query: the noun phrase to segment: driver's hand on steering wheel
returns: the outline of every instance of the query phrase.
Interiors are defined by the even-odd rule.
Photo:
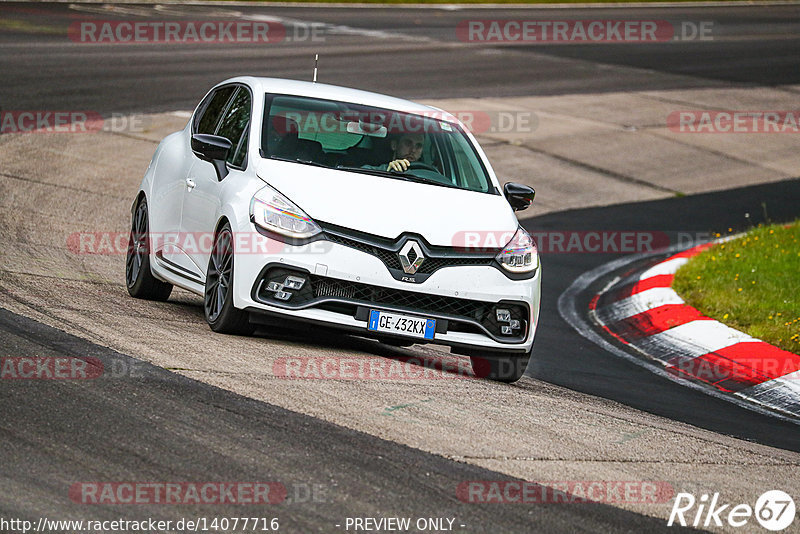
[[[410,165],[409,159],[398,159],[390,162],[387,169],[388,171],[403,172],[407,170]]]

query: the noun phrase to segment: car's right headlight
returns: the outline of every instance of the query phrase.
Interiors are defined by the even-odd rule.
[[[283,195],[271,187],[267,186],[255,193],[250,204],[250,212],[253,222],[261,228],[293,238],[304,239],[312,237],[320,233],[321,229],[304,211]]]
[[[500,253],[496,256],[496,260],[500,263],[502,267],[511,273],[522,274],[533,272],[538,268],[539,264],[538,253],[536,243],[527,231],[520,226],[514,236]]]

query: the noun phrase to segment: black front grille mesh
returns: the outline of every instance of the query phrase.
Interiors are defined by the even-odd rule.
[[[489,313],[494,305],[485,302],[406,291],[312,275],[308,277],[315,297],[334,297],[367,302],[378,305],[407,308],[420,312],[444,314],[468,318],[481,322]]]
[[[379,306],[407,308],[418,313],[429,314],[444,314],[478,322],[494,335],[503,337],[500,327],[504,324],[497,321],[496,309],[505,309],[509,311],[512,319],[519,320],[521,327],[513,333],[523,338],[527,333],[527,309],[524,305],[506,302],[498,304],[394,289],[360,283],[310,275],[309,280],[315,298],[339,298],[354,301],[360,301]]]
[[[469,266],[467,265],[480,266],[491,265],[493,258],[471,258],[467,257],[455,258],[446,258],[428,257],[420,267],[417,272],[423,274],[427,274],[432,273],[440,268],[454,266]]]
[[[416,274],[431,274],[437,270],[445,267],[462,266],[484,266],[493,264],[494,258],[488,256],[467,255],[463,256],[426,256]],[[402,270],[402,266],[396,251],[327,232],[326,236],[330,241],[365,252],[378,258],[390,269]]]
[[[522,302],[503,302],[495,303],[409,291],[326,277],[294,270],[290,267],[266,267],[253,289],[254,298],[260,302],[292,308],[303,308],[321,300],[320,306],[327,306],[333,300],[356,311],[357,305],[381,307],[404,310],[414,313],[449,318],[452,329],[465,331],[464,328],[476,328],[476,323],[481,325],[497,339],[516,342],[526,337],[528,326],[528,307]],[[289,300],[279,301],[268,288],[270,281],[282,283],[288,275],[299,276],[307,281],[301,290],[285,290],[292,294]],[[497,321],[497,309],[509,310],[512,319],[520,321],[520,328],[515,330],[512,335],[501,334],[501,326],[508,324]]]
[[[401,265],[396,253],[386,249],[337,235],[325,232],[326,237],[329,241],[362,251],[377,257],[390,268],[395,269],[402,269]]]

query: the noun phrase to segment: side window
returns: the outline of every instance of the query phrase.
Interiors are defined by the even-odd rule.
[[[232,166],[239,168],[243,168],[245,164],[247,153],[247,148],[249,136],[249,122],[245,132],[240,141],[238,147],[234,147],[235,153],[231,156],[228,159]]]
[[[461,134],[459,135],[449,135],[445,138],[454,157],[455,163],[454,183],[462,187],[481,192],[489,192],[492,188],[490,184],[488,176],[475,150],[469,143],[465,135]]]
[[[232,166],[241,167],[245,160],[247,148],[247,132],[250,121],[251,105],[251,99],[249,91],[241,86],[233,98],[230,105],[217,130],[216,135],[227,138],[233,144],[227,160]]]
[[[213,134],[220,117],[224,111],[227,103],[236,87],[228,86],[219,89],[209,95],[201,105],[198,113],[195,117],[195,123],[194,125],[195,133],[209,134]]]

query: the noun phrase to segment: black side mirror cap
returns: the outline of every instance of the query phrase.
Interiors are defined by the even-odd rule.
[[[515,212],[527,209],[531,204],[535,196],[535,190],[528,186],[521,184],[509,182],[503,186],[504,195]]]
[[[191,147],[193,152],[200,158],[213,164],[217,173],[218,179],[220,181],[227,176],[228,172],[226,161],[232,147],[231,141],[224,137],[207,134],[193,134],[191,138]]]

